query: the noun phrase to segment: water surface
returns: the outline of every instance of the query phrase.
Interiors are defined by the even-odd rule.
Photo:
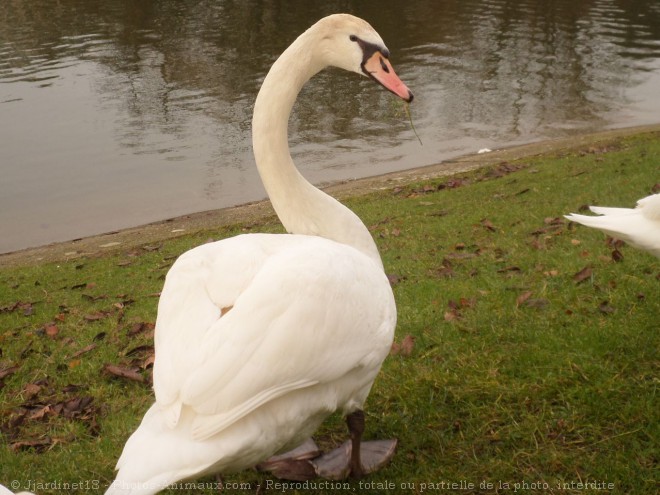
[[[493,149],[537,140],[660,121],[660,1],[622,0],[410,0],[404,4],[390,0],[311,2],[304,1],[150,0],[4,0],[0,7],[0,252],[101,233],[184,214],[237,204],[265,197],[251,157],[250,119],[255,95],[271,63],[296,36],[324,14],[347,11],[367,19],[386,40],[397,72],[416,95],[411,114],[424,146],[420,146],[397,99],[365,78],[332,69],[319,75],[302,91],[289,124],[293,157],[307,179],[317,183],[360,177],[435,163],[486,147]]]

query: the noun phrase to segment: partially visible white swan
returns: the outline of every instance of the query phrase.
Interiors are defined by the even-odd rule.
[[[639,200],[635,209],[590,206],[590,211],[602,216],[588,216],[576,214],[565,215],[566,219],[600,230],[613,237],[624,241],[640,249],[648,251],[660,258],[660,194],[654,194]]]
[[[15,494],[9,490],[9,489],[4,486],[0,484],[0,495],[34,495],[33,493],[24,491],[18,492]]]
[[[378,33],[363,20],[340,13],[323,19],[306,31],[280,56],[267,75],[255,103],[253,123],[253,146],[258,170],[277,215],[290,235],[257,234],[243,235],[194,248],[181,256],[168,273],[159,304],[155,337],[154,391],[157,399],[127,443],[117,465],[118,475],[106,494],[153,494],[173,482],[210,473],[225,473],[252,467],[270,456],[292,449],[308,438],[328,415],[337,410],[346,414],[351,435],[349,470],[356,476],[369,469],[360,453],[364,417],[361,409],[392,343],[396,318],[394,298],[377,249],[368,229],[353,212],[306,181],[295,167],[288,151],[287,120],[299,90],[309,78],[328,65],[367,75],[403,99],[411,102],[413,95],[396,75],[388,59],[389,53]],[[319,474],[318,466],[305,460],[300,465],[284,463],[283,473],[302,478]],[[395,443],[387,443],[380,460],[385,462],[392,454]]]

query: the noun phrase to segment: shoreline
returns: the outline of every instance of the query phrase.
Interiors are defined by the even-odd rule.
[[[190,214],[103,234],[0,254],[0,266],[12,266],[36,263],[65,261],[85,257],[101,255],[181,236],[234,224],[261,220],[275,215],[269,201],[265,199],[236,206]],[[643,134],[660,131],[660,124],[627,127],[521,145],[480,154],[471,154],[434,164],[416,168],[321,186],[323,190],[340,200],[363,195],[379,190],[444,176],[449,176],[508,161],[519,160],[546,154],[577,149],[636,134]]]

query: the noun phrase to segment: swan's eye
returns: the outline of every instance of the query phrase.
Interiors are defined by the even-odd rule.
[[[358,37],[354,35],[350,35],[349,38],[352,42],[356,42],[358,41]]]

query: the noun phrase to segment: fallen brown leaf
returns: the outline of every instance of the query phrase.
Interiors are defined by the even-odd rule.
[[[409,334],[404,337],[404,338],[401,343],[401,354],[404,356],[410,356],[413,350],[415,343],[415,338]]]
[[[19,366],[9,366],[0,370],[0,380],[4,379],[5,377],[9,376],[14,373],[19,369]]]
[[[592,267],[587,266],[575,274],[573,275],[573,279],[576,283],[577,284],[581,283],[588,279],[592,277],[593,272],[591,268]]]
[[[456,310],[449,310],[451,311],[446,311],[444,314],[444,320],[447,321],[453,321],[460,318],[460,313]]]
[[[39,385],[35,383],[28,383],[25,387],[23,391],[23,395],[26,400],[29,400],[33,398],[41,391],[42,387]]]
[[[41,452],[45,450],[53,444],[53,440],[47,436],[39,439],[18,441],[11,444],[11,449],[15,452],[21,450],[35,449],[36,451]]]
[[[76,358],[88,352],[89,352],[97,347],[97,343],[93,343],[86,346],[72,355],[71,354],[70,359]]]
[[[498,273],[515,272],[521,272],[521,271],[520,267],[516,266],[510,266],[497,270]]]
[[[549,303],[549,300],[544,298],[528,298],[524,303],[526,306],[538,309],[542,309],[546,307]]]
[[[155,361],[155,354],[150,354],[144,361],[141,365],[141,367],[143,370],[153,366]]]
[[[153,331],[155,327],[154,323],[146,322],[136,322],[128,329],[127,334],[129,336],[134,336],[145,331]]]
[[[408,334],[402,339],[401,343],[393,342],[391,349],[391,354],[394,355],[400,354],[403,356],[407,357],[411,355],[415,344],[415,338],[409,334]]]
[[[599,306],[599,311],[604,314],[610,314],[615,312],[615,308],[610,305],[609,301],[603,301]]]
[[[395,274],[387,274],[387,277],[391,285],[393,286],[399,283],[406,278]]]
[[[516,298],[516,307],[518,307],[526,301],[533,295],[533,291],[525,291]]]
[[[84,316],[83,318],[87,321],[91,322],[100,320],[105,318],[108,316],[108,312],[98,311]]]
[[[482,226],[488,230],[495,233],[496,229],[495,227],[490,220],[485,219],[481,221]]]
[[[56,324],[52,323],[48,323],[50,324],[46,324],[44,328],[45,334],[49,337],[54,339],[58,334],[59,333],[59,329]]]
[[[111,375],[139,382],[143,382],[145,381],[144,377],[137,371],[138,370],[125,368],[111,364],[106,364],[103,369],[107,373]]]

